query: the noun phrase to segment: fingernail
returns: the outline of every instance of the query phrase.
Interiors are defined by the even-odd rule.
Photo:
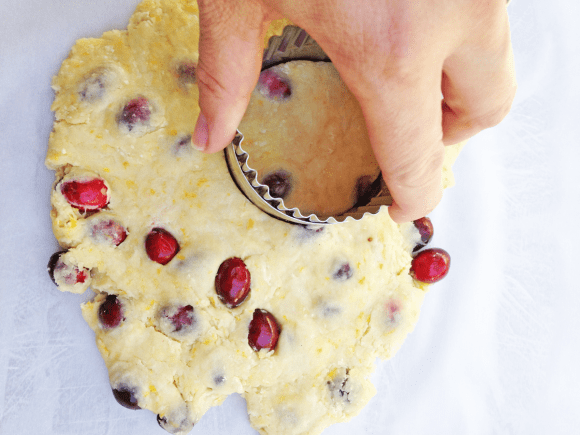
[[[209,135],[209,129],[208,122],[205,116],[200,112],[194,131],[192,138],[192,144],[194,148],[200,151],[203,151],[207,148]]]

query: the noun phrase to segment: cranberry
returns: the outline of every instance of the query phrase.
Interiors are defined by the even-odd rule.
[[[189,151],[191,151],[191,135],[186,135],[179,137],[173,144],[172,149],[173,153],[177,156],[181,156],[186,154]]]
[[[123,314],[123,310],[122,305],[116,295],[108,295],[104,301],[100,304],[98,311],[98,317],[101,323],[104,328],[114,328],[118,326],[124,319]]]
[[[192,62],[183,62],[177,66],[176,71],[179,81],[183,84],[192,84],[196,82],[196,65]]]
[[[253,314],[253,318],[249,325],[248,343],[253,350],[257,352],[262,349],[272,350],[276,347],[280,332],[280,328],[274,316],[268,311],[261,309],[256,309]]]
[[[118,115],[117,120],[119,124],[124,124],[130,132],[136,124],[143,124],[150,120],[151,111],[148,100],[144,96],[140,96],[129,101]]]
[[[68,251],[61,251],[53,254],[50,258],[47,267],[50,278],[57,285],[73,285],[77,283],[84,283],[88,277],[89,270],[85,269],[79,270],[77,267],[69,265],[62,261],[61,256]]]
[[[195,322],[194,310],[191,305],[187,305],[178,308],[174,314],[170,316],[167,315],[167,310],[165,316],[171,321],[174,327],[174,332],[178,332],[184,329],[191,329],[191,325]]]
[[[116,388],[112,390],[114,396],[118,403],[126,408],[134,410],[142,409],[141,408],[138,403],[138,399],[136,398],[135,389],[131,388],[124,384],[121,384]]]
[[[410,271],[411,276],[418,281],[426,283],[434,283],[444,278],[448,273],[450,265],[450,256],[445,250],[437,248],[432,248],[420,252],[413,258]]]
[[[270,98],[281,99],[285,99],[291,97],[291,88],[288,82],[282,79],[279,74],[271,70],[265,70],[260,74],[259,78],[258,85]]]
[[[401,311],[399,305],[394,301],[392,300],[388,302],[385,307],[387,324],[388,328],[393,328],[397,326],[400,322],[402,316]]]
[[[332,275],[333,279],[341,281],[344,281],[352,277],[354,272],[351,267],[349,263],[344,263],[340,265],[340,266]]]
[[[429,243],[434,233],[434,228],[431,220],[427,217],[423,217],[414,221],[413,223],[420,233],[421,239],[420,243],[417,244],[414,249],[413,252],[417,251]]]
[[[109,200],[108,195],[108,189],[103,179],[94,178],[86,181],[74,180],[66,181],[62,183],[60,188],[61,192],[69,204],[82,212],[89,210],[99,210],[103,208],[107,205]]]
[[[167,231],[161,228],[154,228],[147,236],[145,242],[145,249],[150,259],[160,264],[165,265],[170,262],[173,257],[179,252],[180,247],[177,241],[173,235]]]
[[[168,432],[172,434],[184,434],[190,432],[194,426],[189,417],[184,411],[180,413],[173,413],[172,416],[177,416],[177,422],[170,419],[167,415],[162,418],[158,413],[157,417],[157,421],[160,427]]]
[[[244,262],[239,258],[234,257],[226,260],[221,264],[215,278],[215,286],[216,292],[220,300],[229,308],[234,308],[240,305],[246,298],[250,291],[251,275]]]
[[[380,192],[381,186],[381,180],[380,176],[374,180],[370,175],[366,175],[358,178],[355,187],[355,202],[354,206],[358,207],[366,205]]]
[[[261,183],[269,187],[270,196],[283,199],[287,197],[290,192],[292,187],[291,178],[290,174],[284,171],[277,171],[269,174],[264,177]]]
[[[120,224],[113,220],[102,220],[93,224],[90,229],[90,237],[97,242],[104,242],[116,246],[120,245],[127,237],[127,230]]]

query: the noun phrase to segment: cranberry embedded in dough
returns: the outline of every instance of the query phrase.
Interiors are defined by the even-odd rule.
[[[85,283],[89,275],[89,270],[84,268],[82,270],[74,266],[68,264],[61,260],[62,255],[68,251],[61,251],[55,253],[51,256],[47,267],[50,278],[57,286],[68,285],[73,285],[79,283]]]
[[[269,186],[269,192],[272,197],[279,198],[283,199],[287,197],[290,192],[292,188],[292,179],[289,173],[285,171],[280,170],[275,172],[270,173],[265,176],[262,181],[262,184]]]
[[[116,295],[108,295],[104,301],[100,304],[98,311],[98,317],[101,324],[104,328],[108,329],[117,327],[124,320],[123,313],[123,309],[122,305],[120,301]]]
[[[128,386],[123,383],[116,388],[113,389],[113,394],[118,403],[126,408],[133,410],[137,410],[142,408],[138,405],[138,400],[136,396],[135,389]]]
[[[163,309],[161,315],[171,322],[173,328],[173,332],[184,332],[193,327],[191,326],[195,323],[194,308],[190,305],[175,308],[167,307]]]
[[[423,217],[412,222],[419,232],[421,237],[421,241],[415,247],[413,251],[415,252],[427,245],[430,241],[434,233],[434,228],[431,220],[427,217]]]
[[[149,121],[151,113],[151,109],[148,101],[144,96],[140,96],[129,101],[124,107],[117,117],[117,122],[124,125],[129,132],[137,125],[144,125]]]
[[[71,180],[61,183],[60,190],[63,195],[69,204],[77,209],[81,212],[90,211],[97,211],[105,207],[109,201],[108,189],[104,181],[99,178],[84,180]]]
[[[196,81],[196,67],[195,63],[188,61],[184,61],[177,66],[176,71],[178,78],[179,82],[185,85],[190,84],[194,84]]]
[[[221,302],[229,308],[234,308],[240,305],[247,297],[250,291],[251,277],[250,273],[245,264],[240,258],[233,257],[226,260],[221,264],[215,278],[215,286],[216,292]]]
[[[111,219],[106,220],[101,220],[94,223],[90,228],[90,236],[93,241],[100,243],[104,243],[116,246],[120,245],[127,237],[127,231],[122,225]]]
[[[345,281],[353,276],[354,272],[348,262],[345,262],[340,265],[334,272],[332,276],[335,280],[341,281]]]
[[[169,433],[177,435],[182,434],[187,434],[193,429],[194,425],[189,416],[186,405],[182,407],[177,409],[167,415],[161,416],[159,413],[157,416],[157,421],[160,427]]]
[[[105,94],[106,90],[106,86],[105,79],[103,74],[104,70],[102,68],[98,68],[98,69],[89,74],[88,76],[81,85],[78,92],[81,100],[87,102],[92,103],[101,99]]]
[[[434,283],[444,278],[448,273],[450,265],[450,255],[445,250],[438,248],[432,248],[419,252],[413,259],[411,264],[410,275],[416,280],[425,283]]]
[[[251,348],[256,352],[261,350],[261,349],[274,350],[277,344],[280,332],[280,328],[274,316],[268,311],[261,309],[256,309],[253,314],[253,318],[249,326],[248,342]]]
[[[161,228],[154,228],[147,236],[145,242],[145,248],[148,256],[151,260],[163,265],[165,265],[171,261],[175,255],[179,252],[180,248],[179,244],[173,235],[167,231]]]
[[[277,99],[286,99],[290,97],[292,93],[290,85],[287,80],[283,79],[279,74],[271,70],[264,70],[259,77],[258,86],[261,92],[270,98]]]

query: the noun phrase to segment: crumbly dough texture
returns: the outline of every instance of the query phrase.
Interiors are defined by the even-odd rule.
[[[146,0],[138,6],[126,31],[107,31],[100,39],[79,39],[54,80],[56,121],[50,137],[46,165],[57,172],[51,199],[53,230],[60,244],[67,249],[65,263],[90,270],[90,286],[97,296],[81,307],[85,320],[95,332],[97,345],[107,366],[112,388],[130,390],[140,406],[160,415],[170,433],[186,434],[210,407],[220,404],[229,394],[240,393],[246,400],[251,424],[262,434],[317,434],[332,424],[354,417],[376,392],[369,380],[376,357],[391,358],[416,323],[427,286],[414,282],[409,275],[411,252],[419,236],[412,224],[398,225],[391,221],[386,210],[358,221],[329,226],[319,231],[274,220],[244,198],[231,179],[222,153],[209,155],[195,151],[189,141],[199,112],[194,72],[198,57],[198,10],[195,2],[183,0]],[[242,258],[251,274],[251,290],[248,298],[238,308],[229,309],[217,298],[214,281],[221,262],[232,257]],[[81,212],[69,204],[58,187],[68,180],[82,180],[92,177],[104,179],[110,196],[106,207],[98,212]],[[256,308],[270,311],[282,329],[276,350],[255,352],[248,344],[248,325]],[[179,242],[180,252],[165,266],[150,260],[145,250],[145,238],[152,228],[164,228]],[[118,327],[108,328],[100,324],[98,312],[107,295],[116,295],[123,308],[123,319]],[[180,332],[172,331],[161,314],[185,305],[193,306],[194,325]],[[127,238],[117,246],[94,231],[102,221],[113,221],[127,229]],[[147,101],[147,116],[127,122],[122,109],[134,100]],[[82,292],[85,286],[61,286],[62,290]],[[448,185],[452,180],[447,161],[444,178]]]

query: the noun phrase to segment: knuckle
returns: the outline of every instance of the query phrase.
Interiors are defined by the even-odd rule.
[[[398,166],[394,168],[393,175],[396,185],[403,187],[407,189],[420,190],[433,184],[433,179],[440,179],[444,158],[444,148],[442,144],[441,146],[432,147],[431,151],[418,156],[414,153],[408,153]]]
[[[473,124],[481,129],[491,128],[499,124],[507,115],[510,111],[514,100],[516,87],[514,86],[510,91],[506,99],[500,104],[495,107],[489,112],[484,115],[478,116],[472,121],[472,125]]]
[[[219,99],[221,99],[229,95],[230,93],[225,85],[206,68],[201,62],[196,72],[196,76],[200,93],[206,93],[210,96]]]

